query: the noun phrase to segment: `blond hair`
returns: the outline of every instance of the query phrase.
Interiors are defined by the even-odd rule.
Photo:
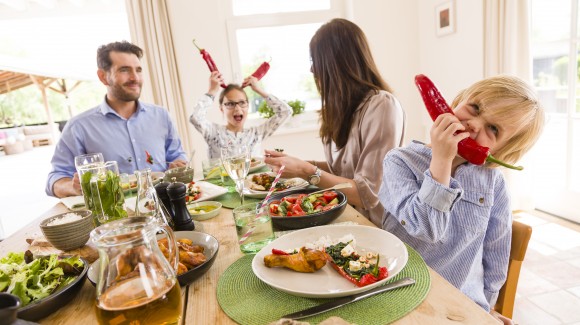
[[[518,77],[506,75],[499,75],[484,79],[461,91],[453,101],[452,107],[456,107],[460,103],[464,101],[477,104],[481,113],[485,112],[505,124],[515,126],[515,133],[503,147],[494,152],[494,157],[511,164],[516,163],[525,153],[529,151],[538,139],[542,131],[545,120],[545,114],[532,87]],[[488,163],[487,167],[499,167],[495,164]]]

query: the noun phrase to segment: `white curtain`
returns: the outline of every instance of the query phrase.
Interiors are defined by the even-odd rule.
[[[531,17],[529,0],[484,0],[484,34],[484,49],[485,53],[484,66],[484,76],[488,77],[500,74],[508,74],[517,76],[532,84],[532,73],[530,47],[530,21]],[[533,179],[532,175],[533,163],[532,155],[527,155],[519,163],[525,167],[524,171],[505,170],[505,174],[512,200],[512,210],[529,210],[534,208],[533,195]]]
[[[126,0],[126,10],[128,15],[132,41],[143,49],[144,55],[142,62],[144,70],[144,91],[142,99],[167,108],[177,128],[186,152],[190,151],[191,143],[190,134],[188,130],[188,117],[181,92],[181,88],[175,56],[171,31],[165,0]]]

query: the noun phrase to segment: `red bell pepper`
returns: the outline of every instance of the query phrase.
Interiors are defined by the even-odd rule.
[[[199,51],[207,65],[210,71],[210,72],[219,71],[216,65],[211,56],[205,49],[201,48],[199,48],[195,42],[194,38],[193,43]],[[227,86],[222,82],[220,85],[222,88],[226,88]]]
[[[152,165],[153,163],[154,165],[154,162],[153,157],[147,152],[149,151],[145,151],[146,155],[146,162]]]
[[[273,248],[272,250],[272,254],[279,255],[290,255],[290,254],[282,250],[277,249]]]
[[[444,98],[434,84],[429,78],[422,74],[415,77],[415,83],[421,95],[428,112],[434,121],[439,115],[446,113],[454,114],[452,110],[447,103]],[[497,159],[491,155],[489,148],[480,145],[473,139],[468,137],[462,140],[458,144],[458,154],[469,162],[476,165],[482,165],[486,162],[491,162],[511,169],[522,170],[524,167],[512,165]]]
[[[342,276],[348,280],[352,283],[359,287],[363,287],[367,285],[371,284],[386,278],[388,275],[388,271],[386,267],[380,267],[379,270],[378,276],[374,276],[374,275],[369,273],[364,275],[358,280],[354,278],[344,271],[344,269],[340,267],[332,261],[330,261],[331,266]]]

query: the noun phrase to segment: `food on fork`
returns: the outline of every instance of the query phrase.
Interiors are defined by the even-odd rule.
[[[321,251],[302,247],[298,252],[291,254],[278,250],[272,249],[273,254],[267,255],[264,258],[264,262],[267,267],[284,267],[298,272],[309,273],[315,272],[325,266],[327,262],[327,255]]]

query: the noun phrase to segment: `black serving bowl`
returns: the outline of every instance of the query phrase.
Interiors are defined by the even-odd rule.
[[[78,293],[81,289],[85,281],[89,267],[88,262],[82,258],[80,258],[83,263],[83,269],[80,275],[78,275],[76,279],[58,291],[53,293],[46,297],[31,303],[18,309],[18,318],[29,321],[36,321],[48,316],[71,301]]]
[[[347,200],[345,195],[339,191],[334,191],[338,194],[339,204],[335,207],[327,211],[323,211],[303,216],[271,216],[274,228],[281,230],[289,230],[306,228],[328,224],[340,216],[346,208]],[[280,200],[284,197],[299,194],[309,194],[319,190],[317,189],[309,189],[303,188],[272,195],[268,201],[266,206],[269,206],[270,203],[274,201]]]
[[[183,273],[177,276],[178,281],[181,286],[186,286],[193,282],[198,278],[207,272],[215,261],[219,248],[219,243],[216,238],[206,233],[195,231],[175,231],[174,236],[176,240],[181,239],[190,239],[194,245],[200,245],[204,247],[204,254],[206,257],[206,261],[202,264]],[[94,286],[97,283],[99,275],[100,261],[96,260],[90,267],[88,275],[89,280]],[[163,238],[166,236],[161,236],[158,238]]]

